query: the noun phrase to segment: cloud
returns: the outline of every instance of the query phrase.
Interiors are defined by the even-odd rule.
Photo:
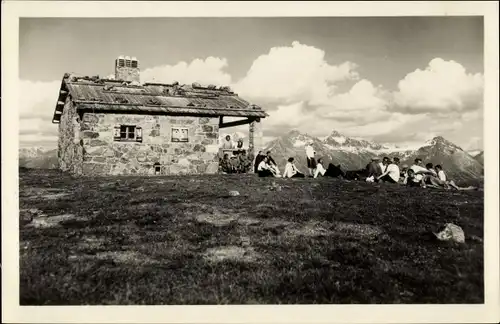
[[[391,92],[362,77],[357,71],[357,64],[348,61],[335,65],[326,62],[324,50],[295,41],[291,45],[271,48],[268,52],[256,58],[244,77],[236,81],[225,70],[228,66],[227,58],[209,57],[196,59],[188,63],[183,61],[173,65],[164,65],[146,69],[141,72],[141,81],[172,82],[229,85],[243,98],[263,106],[269,116],[263,120],[264,137],[268,140],[294,129],[315,136],[326,136],[334,129],[350,136],[395,143],[424,141],[435,135],[442,135],[461,144],[469,141],[471,136],[482,138],[482,126],[483,108],[482,102],[483,84],[483,75],[467,73],[461,63],[434,58],[423,71],[419,69],[409,73],[399,81],[396,91]],[[54,141],[56,146],[57,125],[50,124],[60,81],[44,82],[21,81],[24,95],[20,98],[21,140],[27,143]],[[225,130],[231,133],[238,132],[248,135],[248,124]]]
[[[335,82],[357,78],[356,65],[350,62],[346,62],[339,65],[330,65],[325,60],[325,51],[294,41],[290,47],[274,47],[266,54],[259,56],[252,64],[245,77],[234,84],[235,90],[243,96],[253,100],[272,103],[288,104],[302,101],[313,105],[323,103],[335,90]]]
[[[370,81],[363,79],[352,86],[348,92],[329,97],[324,106],[318,109],[317,112],[320,118],[327,118],[345,122],[354,122],[360,125],[376,122],[390,118],[390,114],[387,110],[388,101],[387,96],[389,95],[386,91],[379,87],[375,87]]]
[[[429,64],[425,70],[418,69],[406,75],[398,84],[398,90],[394,94],[394,109],[408,113],[421,113],[428,112],[433,113],[446,112],[464,112],[477,109],[482,106],[483,92],[483,77],[480,73],[474,74],[467,73],[464,67],[460,64],[454,61],[446,61],[440,58],[434,58]]]
[[[26,80],[20,80],[19,85],[22,90],[19,100],[19,116],[20,120],[19,127],[20,145],[47,146],[57,146],[57,135],[58,129],[57,125],[51,123],[56,102],[60,86],[60,81],[44,82],[37,82]]]
[[[153,82],[151,81],[170,83],[177,80],[179,83],[190,84],[196,82],[203,84],[227,85],[231,84],[231,76],[222,70],[228,66],[227,58],[208,57],[205,59],[196,59],[189,63],[183,61],[173,65],[164,65],[146,69],[141,72],[141,81],[146,82]]]

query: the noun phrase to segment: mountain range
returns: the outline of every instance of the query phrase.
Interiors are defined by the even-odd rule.
[[[482,151],[477,156],[473,156],[458,146],[440,136],[430,139],[417,148],[407,148],[348,137],[334,130],[327,138],[322,139],[294,130],[269,142],[263,151],[271,151],[274,159],[282,168],[289,157],[294,157],[297,166],[302,172],[307,171],[307,166],[305,152],[305,145],[311,141],[317,158],[323,158],[325,167],[330,163],[341,166],[344,171],[351,170],[357,170],[365,167],[372,157],[377,156],[381,158],[385,156],[392,157],[397,157],[401,160],[401,164],[412,165],[415,158],[421,158],[425,164],[429,162],[442,165],[449,178],[459,181],[479,180],[483,177],[484,168],[482,162]]]
[[[345,136],[337,131],[332,131],[330,135],[322,139],[302,133],[294,130],[272,140],[265,145],[263,152],[269,151],[282,170],[289,157],[294,157],[297,167],[304,172],[307,166],[305,154],[305,146],[310,140],[318,158],[323,158],[325,167],[330,163],[339,164],[343,170],[357,170],[365,167],[372,157],[376,156],[381,157],[399,157],[402,165],[411,165],[416,157],[421,158],[426,163],[441,164],[449,177],[458,181],[464,181],[482,179],[484,170],[483,163],[484,152],[468,152],[451,142],[439,136],[433,138],[416,148],[398,147],[398,146]],[[19,148],[19,166],[27,168],[52,169],[58,167],[57,154],[57,149],[46,149],[41,147]],[[239,132],[231,134],[233,139],[246,137],[244,133]]]
[[[19,149],[19,167],[29,168],[44,169],[54,169],[58,168],[57,149],[49,149],[41,147],[24,147]]]

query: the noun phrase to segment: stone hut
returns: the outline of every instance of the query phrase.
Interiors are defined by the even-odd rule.
[[[137,59],[121,56],[115,60],[115,79],[83,76],[67,73],[63,76],[52,122],[59,124],[58,157],[60,170],[76,175],[122,175],[135,174],[146,175],[163,174],[209,174],[218,172],[219,129],[240,125],[249,124],[249,146],[248,150],[250,155],[262,148],[262,134],[261,119],[267,116],[261,107],[249,103],[241,98],[228,87],[220,87],[212,85],[202,86],[196,83],[189,85],[153,83],[140,84],[140,71]],[[243,119],[224,123],[224,116],[241,117]]]

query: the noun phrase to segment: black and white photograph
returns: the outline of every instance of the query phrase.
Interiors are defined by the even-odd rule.
[[[16,134],[2,131],[2,147],[16,138],[12,172],[16,172],[10,193],[3,190],[2,201],[15,197],[16,213],[1,214],[14,219],[18,227],[10,229],[17,256],[18,298],[11,303],[22,306],[343,305],[422,305],[453,304],[485,306],[489,289],[485,273],[498,270],[498,256],[486,263],[486,231],[498,242],[498,203],[487,209],[488,181],[498,182],[498,155],[498,123],[487,136],[486,124],[492,110],[498,117],[498,89],[487,82],[488,73],[498,80],[498,69],[486,69],[486,17],[478,14],[404,15],[338,15],[332,14],[300,15],[169,15],[167,9],[164,16],[33,16],[33,12],[17,18],[15,66],[11,68],[18,79],[14,102]],[[498,20],[498,3],[489,5]],[[223,12],[224,2],[210,3]],[[485,87],[495,99],[486,100]],[[490,297],[498,299],[498,286]],[[2,67],[13,64],[2,58]],[[116,6],[134,4],[116,1]]]

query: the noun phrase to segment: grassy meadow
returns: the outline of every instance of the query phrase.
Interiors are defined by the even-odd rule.
[[[241,304],[390,303],[483,303],[483,191],[463,192],[403,187],[398,185],[368,183],[335,179],[285,179],[259,178],[255,175],[234,175],[74,178],[56,171],[40,170],[21,170],[20,178],[20,305]],[[437,241],[431,233],[449,222],[461,226],[465,232],[466,244]],[[238,191],[240,195],[230,196],[232,190]]]

